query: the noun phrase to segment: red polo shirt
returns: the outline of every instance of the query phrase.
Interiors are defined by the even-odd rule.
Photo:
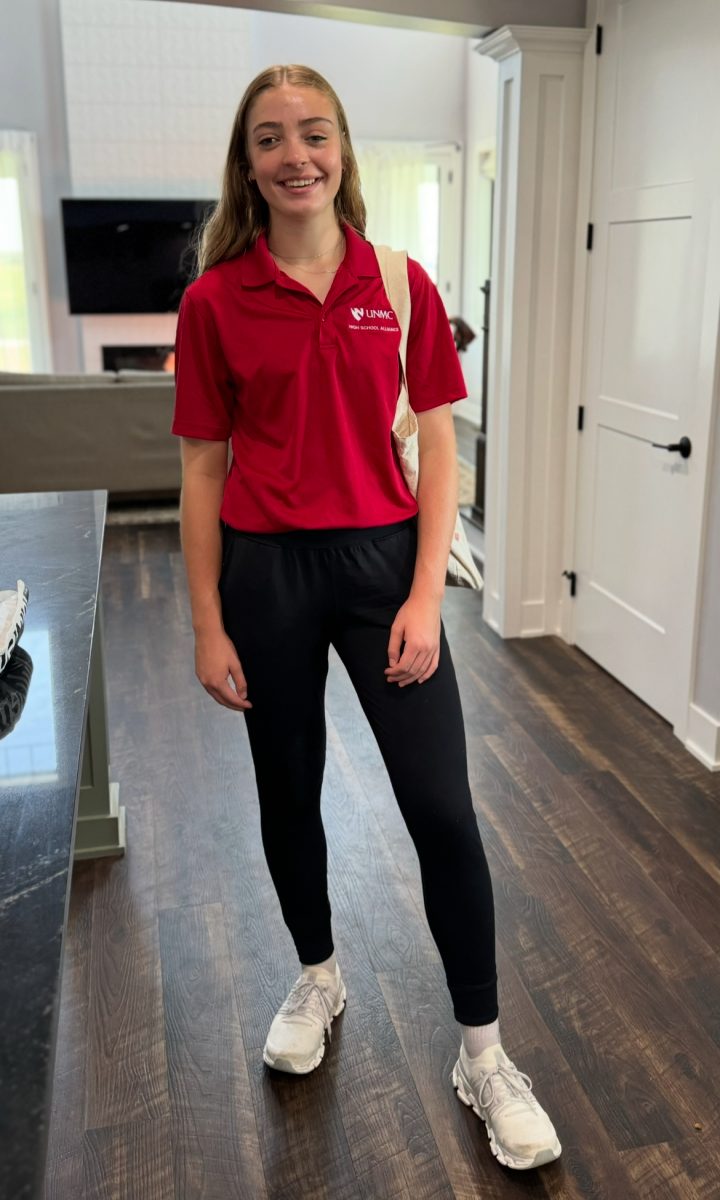
[[[172,433],[191,438],[232,441],[232,460],[226,481],[220,515],[229,525],[250,532],[384,525],[413,516],[419,509],[405,482],[394,449],[391,431],[399,392],[399,327],[386,295],[373,246],[345,224],[346,254],[323,304],[305,287],[280,270],[268,250],[264,232],[249,251],[211,267],[185,290],[179,312],[175,350],[176,396]],[[466,397],[467,392],[447,315],[437,289],[419,262],[408,260],[412,315],[407,354],[409,401],[418,412]]]

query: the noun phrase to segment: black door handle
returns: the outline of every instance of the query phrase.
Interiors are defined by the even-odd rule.
[[[667,445],[661,445],[656,443],[652,443],[652,447],[664,449],[673,452],[679,452],[682,458],[686,459],[690,457],[692,449],[692,445],[690,439],[686,437],[682,437],[679,442]]]

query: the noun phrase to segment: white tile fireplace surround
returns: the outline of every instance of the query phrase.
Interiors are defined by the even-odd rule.
[[[157,314],[128,314],[86,315],[77,317],[81,344],[82,370],[93,374],[105,370],[103,356],[105,348],[150,350],[161,347],[174,347],[178,315],[176,312]]]

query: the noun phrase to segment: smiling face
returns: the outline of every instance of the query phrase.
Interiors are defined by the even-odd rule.
[[[263,91],[249,109],[247,123],[247,146],[250,174],[271,210],[284,217],[294,214],[315,215],[332,206],[340,185],[342,173],[342,147],[337,115],[332,101],[321,92],[313,88],[284,84]]]

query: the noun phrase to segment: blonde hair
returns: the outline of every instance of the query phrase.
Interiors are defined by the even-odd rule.
[[[341,140],[342,174],[340,186],[334,202],[337,221],[347,223],[364,238],[366,225],[366,209],[361,193],[359,173],[350,137],[346,115],[340,100],[327,80],[312,68],[292,64],[272,66],[260,73],[247,87],[235,116],[223,176],[221,193],[218,203],[197,230],[192,245],[196,258],[192,279],[196,278],[215,264],[240,254],[254,245],[261,232],[269,228],[269,209],[256,184],[248,178],[250,166],[247,148],[247,119],[251,107],[261,92],[287,83],[294,86],[313,88],[327,97],[335,107]]]

